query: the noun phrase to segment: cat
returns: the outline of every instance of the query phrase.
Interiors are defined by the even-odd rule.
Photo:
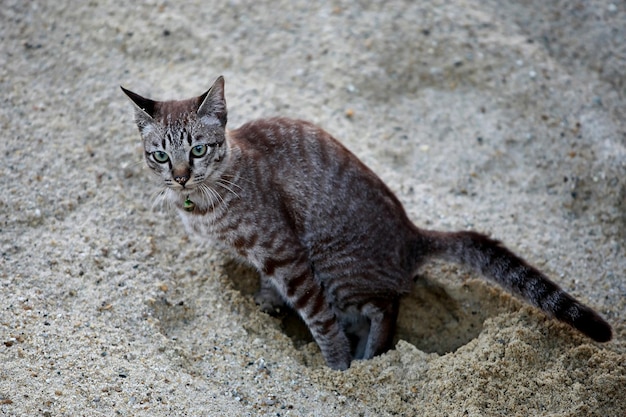
[[[398,199],[375,173],[328,133],[309,122],[280,118],[251,121],[234,130],[227,130],[227,109],[224,94],[224,79],[220,76],[208,91],[198,97],[179,101],[153,101],[121,87],[134,104],[135,120],[143,141],[146,162],[164,188],[161,197],[176,208],[187,231],[221,243],[259,270],[261,284],[255,300],[268,313],[286,304],[296,310],[308,327],[328,366],[340,370],[348,369],[353,359],[368,359],[391,349],[400,299],[411,290],[416,271],[427,259],[436,257],[469,266],[550,315],[572,326],[595,341],[606,342],[612,338],[612,327],[595,312],[569,295],[543,274],[495,240],[474,231],[445,232],[420,229],[410,221]]]

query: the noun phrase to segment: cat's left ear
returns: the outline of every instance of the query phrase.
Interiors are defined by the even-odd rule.
[[[198,98],[200,104],[197,111],[198,118],[201,120],[204,118],[209,118],[209,124],[211,118],[216,118],[224,128],[227,121],[227,110],[224,92],[224,80],[223,76],[219,76],[210,89]]]
[[[125,87],[120,86],[123,92],[128,96],[135,106],[135,119],[136,123],[139,128],[140,132],[144,131],[145,127],[155,122],[153,118],[155,111],[156,103],[154,100],[148,99],[143,97],[138,94],[124,88]]]

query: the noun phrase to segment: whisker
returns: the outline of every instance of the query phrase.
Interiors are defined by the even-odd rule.
[[[147,167],[144,163],[144,158],[142,158],[138,160],[130,163],[130,166],[134,166],[132,167],[142,164],[144,168],[148,168]]]
[[[234,182],[228,180],[223,177],[222,177],[218,180],[224,182],[227,184],[240,189],[241,190],[242,190],[241,186],[240,186]]]
[[[159,206],[166,206],[166,208],[171,208],[171,202],[170,200],[166,198],[169,190],[167,187],[165,187],[153,193],[152,198],[153,199],[152,208],[153,210]]]
[[[240,198],[238,194],[229,187],[222,182],[224,180],[218,180],[217,183],[219,185],[223,188],[230,192],[231,193],[238,198]],[[233,185],[235,184],[230,183]]]
[[[219,200],[220,204],[222,204],[226,205],[226,204],[222,197],[217,190],[213,189],[214,188],[209,187],[210,190],[213,195]]]
[[[208,193],[205,184],[202,183],[198,185],[197,190],[200,192],[201,196],[202,199],[207,200],[210,202],[212,207],[214,207],[213,205],[213,201],[211,197]]]
[[[215,212],[215,202],[216,202],[213,196],[214,196],[215,193],[214,192],[211,188],[207,186],[206,190],[209,194],[210,202],[211,200],[212,211]]]
[[[205,200],[210,200],[210,198],[208,198],[205,188],[205,185],[201,183],[197,186],[197,190],[200,194],[202,199]]]
[[[215,195],[216,193],[207,185],[203,183],[200,188],[204,196],[210,201],[211,205],[213,211],[215,211],[215,201],[216,203]]]
[[[227,177],[229,177],[238,182],[244,182],[248,184],[254,185],[254,181],[250,179],[237,175],[235,178],[235,175],[230,175]],[[226,180],[225,176],[221,176],[220,179],[225,180],[241,189],[242,189],[241,186],[237,185],[232,181],[230,181]]]

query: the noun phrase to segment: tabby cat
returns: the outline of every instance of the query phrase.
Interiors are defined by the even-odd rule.
[[[341,370],[347,369],[353,359],[367,359],[391,349],[400,298],[410,291],[418,268],[429,258],[438,257],[469,266],[557,319],[567,323],[599,343],[609,341],[613,335],[610,325],[591,309],[573,298],[540,272],[495,240],[472,231],[444,232],[419,229],[410,221],[399,201],[385,184],[353,154],[322,129],[308,122],[279,118],[249,122],[234,130],[226,130],[227,110],[224,95],[224,79],[220,76],[207,92],[198,97],[180,101],[154,101],[122,88],[135,105],[135,119],[142,137],[147,165],[156,174],[163,189],[162,198],[176,207],[188,232],[221,242],[260,271],[261,287],[255,298],[264,310],[271,311],[285,303],[296,310],[309,328],[329,367]]]

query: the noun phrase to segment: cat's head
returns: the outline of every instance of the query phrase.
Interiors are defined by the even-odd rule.
[[[198,97],[179,101],[155,101],[141,96],[122,87],[123,91],[135,105],[135,119],[143,140],[146,161],[149,168],[159,176],[168,188],[183,193],[191,191],[207,179],[217,178],[223,169],[223,162],[228,152],[225,136],[225,128],[227,120],[227,112],[224,94],[224,79],[220,76],[207,92]]]

